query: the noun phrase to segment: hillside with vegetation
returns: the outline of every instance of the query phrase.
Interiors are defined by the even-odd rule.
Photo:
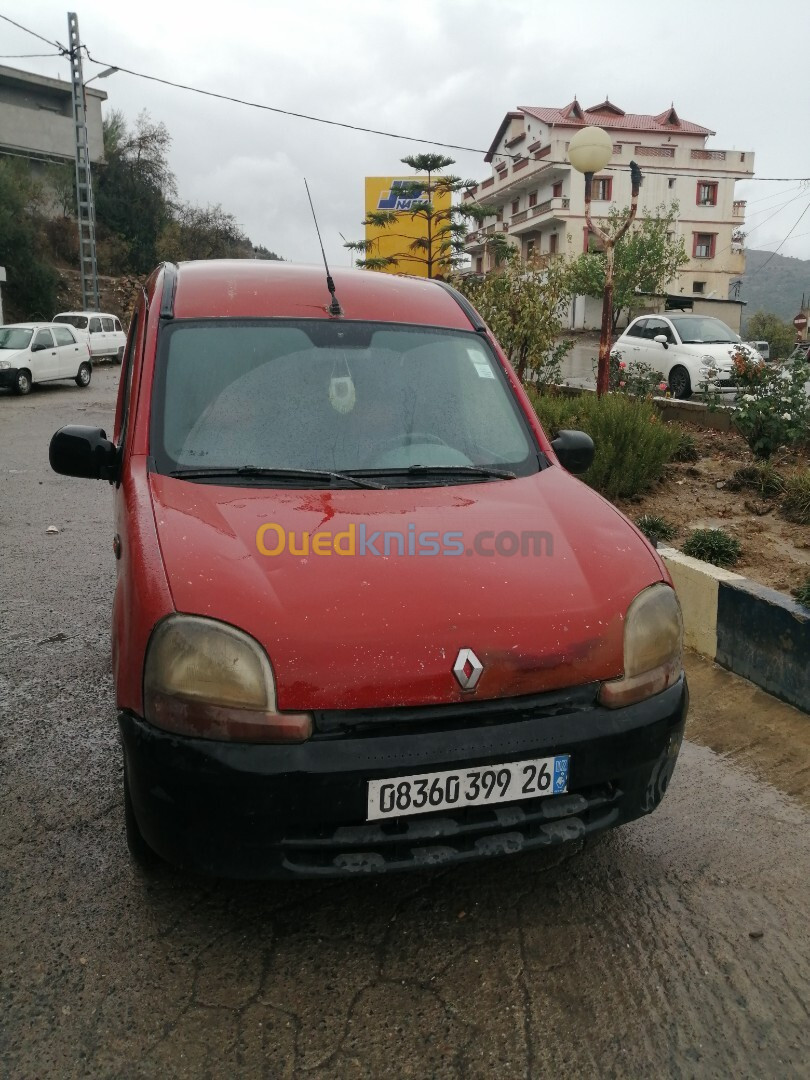
[[[773,313],[789,323],[798,312],[803,295],[810,299],[810,261],[786,256],[756,249],[746,249],[746,270],[742,280],[740,298],[746,302],[743,319],[745,320],[758,311]]]
[[[165,125],[142,113],[131,126],[120,111],[112,111],[104,120],[104,164],[94,167],[93,182],[96,207],[97,254],[103,309],[126,317],[133,289],[160,261],[215,258],[280,259],[277,254],[251,241],[231,214],[218,204],[203,207],[181,200],[169,161],[171,137]],[[74,171],[72,165],[51,165],[45,173],[35,178],[25,160],[0,160],[0,253],[8,275],[3,295],[5,322],[50,318],[57,311],[81,306]]]

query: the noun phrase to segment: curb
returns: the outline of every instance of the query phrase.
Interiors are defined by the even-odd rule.
[[[657,550],[670,573],[683,611],[685,644],[784,701],[810,714],[810,611],[787,595],[758,584],[740,575],[690,557],[673,548],[664,547]]]
[[[663,422],[676,421],[703,430],[715,430],[725,432],[733,430],[732,420],[734,410],[731,406],[719,405],[711,407],[703,402],[682,400],[658,396],[653,396],[650,401],[661,413]],[[564,396],[573,397],[596,392],[594,388],[561,384],[556,386],[556,390]]]

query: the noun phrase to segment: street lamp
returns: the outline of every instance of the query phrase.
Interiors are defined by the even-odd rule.
[[[571,166],[585,176],[585,218],[587,226],[602,242],[605,256],[605,280],[597,378],[597,395],[602,396],[609,389],[609,363],[611,340],[614,279],[614,247],[627,231],[636,216],[639,192],[642,177],[640,168],[634,161],[630,161],[631,179],[631,203],[629,213],[615,234],[611,236],[592,221],[591,214],[592,183],[594,174],[604,168],[612,156],[613,146],[611,137],[601,128],[590,126],[577,131],[569,143],[568,156]]]

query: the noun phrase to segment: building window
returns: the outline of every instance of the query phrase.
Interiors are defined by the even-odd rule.
[[[536,191],[529,194],[529,198],[528,203],[529,207],[534,207],[537,203],[538,194]]]
[[[593,199],[600,201],[610,201],[612,197],[612,178],[595,178],[593,182]]]
[[[706,206],[716,206],[718,195],[718,184],[715,182],[698,182],[697,186],[696,201],[697,205]]]
[[[519,212],[519,199],[512,202],[512,214],[514,215]]]
[[[562,182],[558,182],[553,184],[552,191],[552,197],[557,198],[562,196],[563,186]]]
[[[693,258],[708,259],[714,257],[715,252],[716,234],[693,233]]]
[[[556,254],[558,250],[558,234],[552,233],[550,237],[549,249],[549,253]]]
[[[675,187],[676,178],[672,177],[668,178],[668,185],[669,189],[674,189]]]
[[[697,294],[701,294],[705,293],[706,281],[693,281],[693,293]]]
[[[475,264],[475,271],[478,275],[483,273],[483,257],[477,257]]]

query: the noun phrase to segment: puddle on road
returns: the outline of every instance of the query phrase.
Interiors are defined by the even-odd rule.
[[[685,736],[691,741],[709,747],[730,761],[736,763],[810,809],[810,716],[779,701],[754,685],[691,652],[687,655],[686,666],[690,690],[690,708]]]

